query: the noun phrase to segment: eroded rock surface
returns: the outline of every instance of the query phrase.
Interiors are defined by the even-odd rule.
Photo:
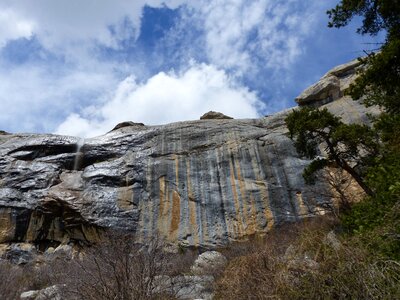
[[[227,263],[227,261],[226,257],[219,252],[215,251],[206,251],[198,256],[190,270],[195,274],[201,275],[204,274],[212,274],[216,272],[220,271],[224,268]]]
[[[159,126],[122,126],[102,136],[85,140],[69,136],[16,134],[0,135],[0,242],[51,242],[55,246],[73,241],[92,241],[98,239],[98,228],[114,228],[136,232],[142,242],[158,233],[172,243],[210,248],[252,235],[266,232],[273,226],[324,213],[331,202],[328,187],[321,184],[312,187],[305,185],[302,176],[303,168],[310,163],[298,155],[287,135],[284,118],[292,109],[260,119],[217,119],[182,122]],[[348,122],[367,122],[366,108],[359,103],[342,96],[325,106],[334,113],[341,116]],[[329,72],[334,86],[339,80],[340,92],[353,76],[357,63],[352,63]],[[307,93],[314,96],[301,96],[299,104],[324,100],[325,92]]]
[[[227,116],[222,113],[213,111],[209,111],[200,117],[200,120],[204,120],[219,119],[234,119],[231,117]]]
[[[0,191],[0,224],[1,242],[53,240],[65,243],[67,239],[88,240],[96,238],[96,227],[119,228],[137,232],[142,239],[161,233],[171,241],[178,241],[187,245],[215,246],[253,234],[264,232],[276,224],[296,220],[314,213],[316,207],[323,206],[327,199],[311,194],[304,185],[301,173],[308,161],[299,158],[285,132],[284,113],[269,118],[249,120],[207,120],[175,123],[163,126],[144,127],[142,131],[128,126],[115,130],[103,136],[86,140],[80,150],[80,170],[73,170],[79,138],[50,135],[10,135],[0,137],[1,186]]]
[[[328,72],[316,83],[301,93],[295,100],[300,106],[305,105],[321,106],[322,105],[331,102],[344,96],[344,92],[354,80],[357,76],[357,72],[358,68],[362,67],[360,60],[355,60],[350,62],[336,67]]]

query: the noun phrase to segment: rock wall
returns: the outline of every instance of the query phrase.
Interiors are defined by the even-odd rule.
[[[116,228],[136,232],[140,240],[144,241],[156,234],[160,234],[172,243],[179,243],[190,246],[213,247],[267,231],[273,226],[324,213],[332,201],[329,188],[321,184],[311,187],[305,185],[301,174],[308,161],[299,157],[287,135],[284,119],[289,110],[259,119],[236,120],[232,119],[209,119],[175,123],[162,126],[145,126],[139,123],[127,122],[105,135],[83,141],[75,137],[51,135],[15,134],[0,135],[0,242],[52,242],[65,243],[71,240],[87,242],[97,240],[100,228]],[[342,96],[335,101],[325,105],[333,112],[344,117],[349,122],[367,122],[365,107]],[[321,100],[321,93],[308,93],[306,103]]]

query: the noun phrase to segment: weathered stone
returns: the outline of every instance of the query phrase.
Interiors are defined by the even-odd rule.
[[[287,263],[287,267],[290,271],[295,272],[311,272],[315,271],[319,269],[319,263],[314,260],[308,257],[303,257],[301,258],[293,259],[288,261]]]
[[[55,285],[39,290],[35,290],[24,292],[20,295],[20,299],[23,300],[59,300],[63,299],[59,285]]]
[[[318,82],[305,90],[294,100],[300,105],[308,104],[314,102],[318,102],[324,104],[332,101],[340,97],[340,83],[339,79],[335,76],[331,75],[323,78]]]
[[[97,237],[96,228],[117,228],[137,232],[142,240],[159,233],[171,242],[179,242],[191,246],[216,246],[251,235],[264,232],[276,224],[293,221],[312,215],[314,206],[321,206],[330,199],[320,195],[313,195],[304,184],[301,173],[308,161],[299,157],[286,133],[284,118],[289,111],[266,118],[251,120],[205,120],[175,123],[162,126],[148,126],[139,131],[126,127],[92,139],[87,139],[80,149],[82,155],[81,170],[72,170],[74,155],[79,139],[52,135],[22,135],[10,136],[0,142],[0,176],[2,184],[0,190],[0,214],[10,219],[2,237],[3,242],[53,240],[65,243],[70,239],[86,241]],[[35,152],[21,158],[10,154],[27,150]]]
[[[32,261],[33,261],[34,258],[36,254],[36,250],[32,244],[26,243],[15,243],[17,244],[12,244],[8,247],[3,255],[5,259],[15,264],[21,265],[26,264]]]
[[[318,262],[309,257],[310,256],[306,253],[298,253],[295,248],[291,244],[286,250],[284,256],[283,255],[283,260],[287,267],[291,272],[309,272],[317,270],[319,266]]]
[[[338,239],[334,231],[330,231],[327,235],[324,240],[324,243],[328,245],[334,249],[334,250],[338,251],[341,247],[341,243]]]
[[[333,75],[341,78],[351,74],[354,74],[361,65],[362,67],[362,62],[358,59],[356,59],[354,60],[344,64],[339,65],[328,71],[328,72],[325,76]]]
[[[198,256],[190,270],[196,275],[211,274],[211,275],[222,270],[226,264],[228,262],[227,261],[226,257],[219,252],[215,251],[206,251]]]
[[[358,60],[355,60],[350,62],[336,67],[327,72],[318,82],[308,88],[299,95],[295,100],[300,106],[305,105],[320,106],[338,99],[343,97],[345,91],[349,86],[353,82],[357,76],[356,72],[358,68],[362,67],[362,63]]]
[[[227,116],[222,113],[218,112],[210,111],[200,117],[200,120],[220,119],[234,119],[231,117]]]
[[[130,121],[124,121],[126,122],[122,122],[116,125],[111,131],[113,131],[117,130],[121,128],[128,127],[136,127],[140,128],[146,126],[142,123],[137,123]]]
[[[213,289],[214,277],[207,275],[198,276],[188,275],[184,275],[172,277],[163,275],[165,276],[156,276],[155,280],[155,284],[159,290],[166,291],[170,294],[175,296],[178,299],[186,300],[191,299],[198,299],[209,300],[213,299]]]
[[[23,300],[32,300],[36,299],[39,294],[39,290],[33,290],[24,292],[20,295],[20,299]]]
[[[171,243],[212,248],[252,235],[265,233],[274,226],[325,213],[332,200],[328,187],[321,182],[311,188],[304,183],[301,172],[310,162],[299,156],[287,134],[284,120],[291,109],[270,116],[258,119],[229,120],[225,119],[181,122],[159,126],[129,126],[120,128],[101,136],[85,140],[75,137],[52,135],[13,134],[0,136],[0,243],[28,241],[34,243],[55,246],[73,241],[88,242],[97,241],[103,228],[121,229],[136,233],[140,241],[145,241],[158,233]],[[366,113],[375,111],[345,97],[323,105],[346,122],[368,122]],[[350,78],[353,67],[344,67],[327,76],[339,76],[340,88],[345,79]],[[79,167],[74,167],[78,149],[80,160]]]

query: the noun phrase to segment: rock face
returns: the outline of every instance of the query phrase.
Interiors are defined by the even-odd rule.
[[[126,122],[122,122],[116,125],[111,131],[112,131],[125,127],[132,127],[141,128],[145,126],[143,123],[137,123],[130,121],[124,121]]]
[[[219,112],[209,111],[200,117],[200,120],[220,119],[234,119],[230,117],[223,114]]]
[[[361,61],[355,60],[345,64],[338,66],[331,70],[322,77],[321,80],[307,89],[300,95],[295,99],[300,106],[305,105],[321,106],[322,105],[333,101],[340,98],[344,96],[344,91],[348,88],[351,82],[353,82],[357,75],[356,73],[357,69],[361,67]]]
[[[122,126],[102,136],[85,140],[70,136],[20,134],[0,135],[0,243],[13,242],[53,243],[52,247],[71,241],[86,242],[96,240],[100,228],[111,228],[128,230],[136,233],[142,242],[158,233],[172,243],[210,248],[252,235],[266,232],[273,226],[324,213],[331,200],[327,186],[306,186],[301,175],[304,168],[310,162],[298,156],[288,135],[284,120],[289,110],[268,117],[257,119],[219,119],[182,122],[159,126]],[[351,123],[367,121],[363,105],[345,98],[341,98],[325,106]],[[321,92],[308,93],[298,98],[300,104],[307,104],[312,99],[323,98]],[[332,77],[354,72],[355,63],[349,70],[341,66],[340,71],[331,71]]]

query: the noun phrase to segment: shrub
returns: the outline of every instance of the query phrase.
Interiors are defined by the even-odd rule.
[[[380,259],[374,256],[358,238],[338,238],[329,226],[322,226],[316,222],[312,223],[307,223],[293,229],[274,233],[274,237],[267,239],[265,243],[259,246],[257,251],[251,250],[249,254],[240,255],[231,259],[222,275],[216,282],[216,299],[338,299],[400,299],[400,265],[397,261]]]

